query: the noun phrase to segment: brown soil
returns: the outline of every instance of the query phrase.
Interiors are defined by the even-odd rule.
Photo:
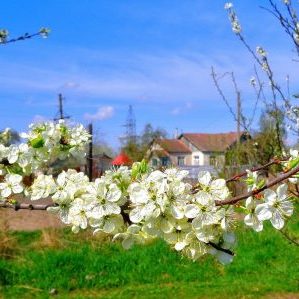
[[[51,214],[46,211],[39,211],[21,210],[15,211],[12,209],[4,208],[0,209],[0,216],[1,222],[6,224],[9,230],[24,230],[29,231],[42,229],[52,227],[57,228],[65,226],[59,219],[56,215]],[[35,203],[44,204],[51,203],[51,200],[39,200],[34,202]],[[29,199],[23,199],[18,202],[32,203]]]

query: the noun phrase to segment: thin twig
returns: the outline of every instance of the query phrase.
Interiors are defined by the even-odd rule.
[[[235,121],[238,121],[235,113],[230,105],[223,92],[221,88],[220,87],[218,80],[217,75],[214,70],[213,65],[211,68],[211,75],[213,79],[213,81],[218,92],[224,102],[228,108],[233,117]],[[223,74],[221,77],[222,79],[225,75]],[[230,73],[226,73],[224,74],[229,74]]]
[[[289,242],[297,246],[299,246],[299,242],[296,240],[291,238],[286,231],[282,230],[278,230]]]
[[[251,169],[249,169],[253,172],[259,171],[267,168],[272,165],[276,164],[276,165],[280,164],[281,161],[286,160],[284,159],[282,160],[275,159],[261,166],[255,167]],[[239,174],[238,174],[226,180],[226,183],[230,182],[235,181],[248,174],[246,173],[248,172],[244,172]]]
[[[223,248],[215,243],[214,243],[210,241],[211,242],[209,242],[205,244],[209,245],[214,248],[218,250],[228,254],[232,256],[236,255],[235,254],[234,252],[228,249]]]

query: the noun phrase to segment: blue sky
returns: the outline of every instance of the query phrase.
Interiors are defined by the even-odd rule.
[[[142,130],[145,124],[149,122],[168,131],[171,138],[177,127],[180,132],[224,132],[236,130],[236,124],[216,92],[210,74],[213,65],[218,73],[234,70],[242,94],[244,111],[250,116],[254,102],[254,94],[249,83],[250,78],[253,74],[253,62],[251,58],[232,32],[224,6],[225,1],[185,0],[62,0],[24,1],[12,0],[1,3],[2,14],[0,27],[8,29],[12,38],[28,31],[32,33],[43,27],[52,28],[49,39],[36,38],[32,40],[0,46],[0,99],[1,103],[0,118],[0,128],[10,127],[23,132],[31,122],[55,117],[57,110],[57,94],[62,93],[65,98],[65,111],[75,121],[86,124],[92,120],[97,131],[97,138],[105,141],[116,149],[119,145],[118,138],[124,134],[125,130],[123,126],[127,117],[128,105],[133,105],[138,133]],[[259,5],[267,6],[267,0],[236,0],[234,5],[248,41],[254,48],[258,45],[264,46],[269,53],[277,79],[284,87],[286,74],[290,75],[292,86],[298,86],[299,71],[292,61],[294,57],[291,44],[272,16],[261,9]],[[223,81],[224,89],[232,106],[235,107],[235,98],[229,81]]]

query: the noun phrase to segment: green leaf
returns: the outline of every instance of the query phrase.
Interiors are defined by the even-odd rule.
[[[264,187],[265,183],[266,183],[265,179],[261,179],[258,183],[257,185],[257,189],[259,189],[263,187]]]
[[[9,172],[8,173],[23,175],[24,173],[22,168],[17,164],[13,164],[9,166],[5,169]]]
[[[43,147],[45,142],[44,143],[44,139],[40,136],[36,138],[35,138],[30,141],[30,145],[34,148],[39,148]]]
[[[299,158],[294,158],[296,159],[291,160],[288,165],[290,169],[292,169],[296,167],[299,163]]]
[[[132,166],[132,178],[135,179],[140,178],[142,175],[143,174],[147,173],[149,169],[147,162],[144,159],[140,162],[135,162]]]

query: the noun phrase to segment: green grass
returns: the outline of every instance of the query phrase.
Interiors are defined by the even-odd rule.
[[[60,231],[57,238],[63,240],[63,245],[52,248],[38,243],[42,236],[42,232],[20,232],[11,234],[17,241],[16,254],[12,259],[0,259],[0,297],[9,298],[50,298],[49,291],[54,287],[59,293],[54,298],[223,298],[259,298],[267,295],[270,299],[273,295],[290,293],[299,297],[299,252],[298,247],[292,245],[278,232],[267,226],[264,232],[256,233],[248,229],[240,229],[238,237],[237,255],[231,265],[227,266],[220,265],[211,257],[205,258],[197,262],[191,262],[170,249],[162,240],[145,246],[136,246],[128,251],[123,250],[119,244],[89,240],[86,234],[73,235],[68,231]],[[299,232],[298,222],[292,225],[292,231]]]

